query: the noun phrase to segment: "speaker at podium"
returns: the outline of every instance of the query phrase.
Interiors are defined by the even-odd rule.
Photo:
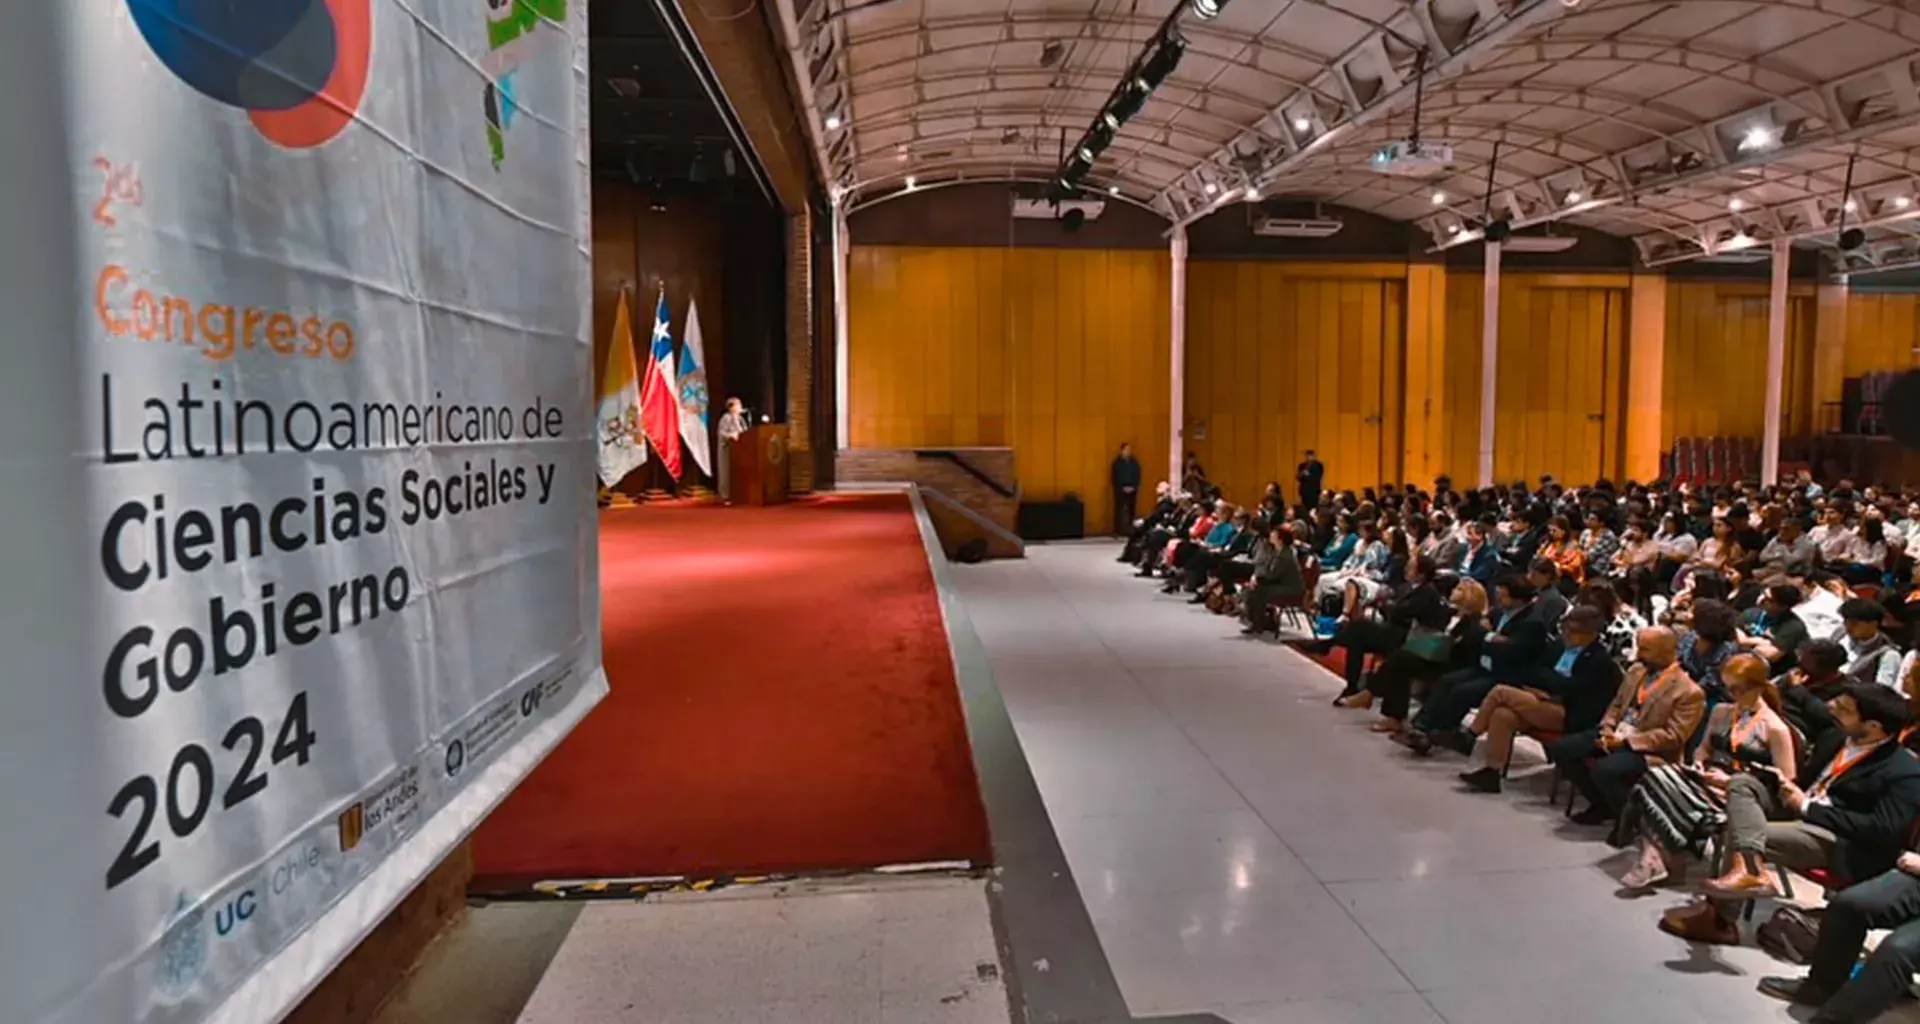
[[[731,501],[755,507],[785,503],[788,499],[789,468],[788,463],[789,426],[784,423],[763,422],[750,425],[736,440],[721,442],[732,445],[728,460]]]

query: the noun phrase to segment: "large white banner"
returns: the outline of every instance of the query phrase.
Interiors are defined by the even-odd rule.
[[[0,158],[0,330],[7,338],[0,388],[0,743],[0,1020],[70,1024],[275,1019],[293,1006],[606,692],[599,653],[587,230],[585,0],[36,0],[11,13],[0,91],[12,109]]]

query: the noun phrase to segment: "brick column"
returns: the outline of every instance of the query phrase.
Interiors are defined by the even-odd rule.
[[[790,490],[795,493],[811,492],[814,482],[812,423],[813,347],[813,295],[811,211],[803,204],[787,221],[788,264],[786,302],[787,404],[790,438],[788,456]]]

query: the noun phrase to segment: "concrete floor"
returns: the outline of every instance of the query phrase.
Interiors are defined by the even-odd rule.
[[[434,946],[402,992],[382,1009],[377,1024],[877,1024],[888,1021],[936,1024],[1007,1024],[1010,1005],[990,924],[984,880],[961,878],[879,879],[757,887],[635,901],[499,903],[473,908],[467,920]]]
[[[1458,758],[1420,761],[1366,729],[1371,715],[1331,708],[1339,681],[1283,646],[1238,638],[1237,624],[1159,594],[1114,563],[1114,544],[1030,546],[1027,558],[952,570],[1126,1003],[1136,1016],[1210,1011],[1235,1024],[1619,1024],[1644,1021],[1731,1024],[1794,1020],[1786,1006],[1755,991],[1760,976],[1800,972],[1754,948],[1696,949],[1655,929],[1659,913],[1686,900],[1680,892],[1629,900],[1616,894],[1624,856],[1547,804],[1537,748],[1528,747],[1505,796],[1477,796],[1457,789]]]

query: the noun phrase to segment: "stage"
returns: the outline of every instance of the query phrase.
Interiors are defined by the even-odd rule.
[[[783,506],[752,508],[670,502],[602,512],[600,539],[605,663],[613,692],[475,833],[476,891],[504,893],[547,879],[816,871],[938,861],[988,861],[988,837],[934,583],[913,513],[904,494],[816,496]]]

